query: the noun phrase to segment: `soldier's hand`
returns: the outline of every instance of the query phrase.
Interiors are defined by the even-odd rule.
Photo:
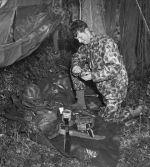
[[[81,73],[81,78],[86,81],[93,79],[92,78],[91,72],[86,72],[82,74]]]
[[[74,66],[72,69],[72,73],[75,74],[80,74],[81,72],[81,68],[78,66]]]

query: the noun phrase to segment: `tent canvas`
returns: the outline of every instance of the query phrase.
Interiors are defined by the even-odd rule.
[[[29,55],[38,48],[38,47],[41,43],[56,27],[60,22],[62,17],[59,13],[59,15],[50,10],[50,0],[32,0],[28,1],[24,0],[0,0],[0,67],[4,67],[10,65],[19,60]]]

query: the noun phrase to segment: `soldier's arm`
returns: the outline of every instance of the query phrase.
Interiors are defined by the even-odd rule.
[[[119,53],[117,45],[111,40],[110,41],[106,43],[105,48],[105,50],[103,60],[103,64],[102,66],[98,65],[95,69],[92,70],[92,79],[94,82],[98,82],[108,80],[114,78],[121,69],[121,64],[122,66],[121,62],[122,62],[120,53]],[[95,62],[93,63],[97,63],[99,62]]]
[[[82,68],[82,64],[84,64],[85,63],[87,58],[86,55],[86,48],[83,46],[81,46],[78,51],[74,54],[73,53],[72,60],[72,68],[76,66],[78,66]]]

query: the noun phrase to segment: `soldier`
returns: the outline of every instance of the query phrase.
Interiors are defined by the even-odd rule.
[[[120,114],[120,109],[122,101],[125,99],[127,91],[128,79],[127,72],[124,65],[122,55],[120,55],[117,45],[114,40],[105,35],[99,34],[101,35],[96,35],[91,31],[88,28],[87,24],[80,20],[75,20],[71,25],[71,30],[73,37],[77,39],[82,44],[72,58],[71,71],[71,76],[74,88],[76,92],[77,103],[84,108],[86,108],[85,100],[84,97],[84,93],[85,85],[83,81],[87,81],[91,80],[95,83],[97,88],[101,94],[105,97],[106,101],[106,107],[104,111],[99,114],[107,121],[111,121],[115,122],[118,121]]]

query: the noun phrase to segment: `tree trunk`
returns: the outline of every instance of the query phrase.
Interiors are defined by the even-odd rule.
[[[118,0],[112,0],[114,1],[110,0],[105,0],[105,18],[106,32],[110,37],[114,38],[114,36],[116,29],[117,20],[116,17],[117,19]]]
[[[135,52],[137,35],[138,19],[139,15],[136,3],[135,1],[127,0],[123,0],[121,1],[120,14],[120,31],[121,39],[120,46],[121,52],[124,58],[128,73],[130,74],[134,72],[136,68],[137,64],[136,54]]]
[[[100,33],[104,34],[106,33],[104,23],[104,19],[103,15],[104,11],[103,12],[104,7],[103,4],[103,0],[84,0],[83,2],[82,0],[81,11],[81,19],[87,23],[90,29],[91,30],[95,32],[93,33],[100,34]]]

